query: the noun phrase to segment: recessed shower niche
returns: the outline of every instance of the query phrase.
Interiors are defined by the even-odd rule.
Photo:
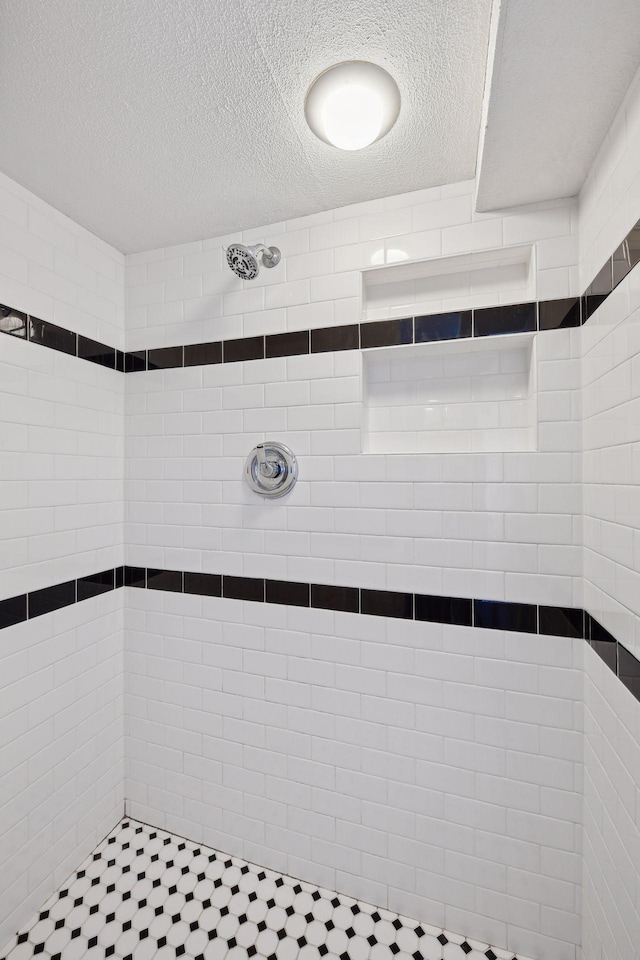
[[[420,260],[409,260],[399,241],[398,249],[394,249],[390,240],[385,256],[388,262],[361,272],[361,316],[363,320],[377,320],[410,315],[431,314],[448,311],[525,302],[536,299],[536,245],[531,243],[490,249]]]
[[[535,450],[537,443],[537,406],[535,334],[517,334],[490,338],[443,341],[363,352],[363,452],[368,453],[496,452]]]

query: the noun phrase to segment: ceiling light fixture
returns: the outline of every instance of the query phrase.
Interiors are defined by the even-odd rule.
[[[393,78],[381,67],[365,61],[349,61],[333,66],[318,76],[309,89],[305,103],[305,114],[307,122],[311,129],[321,140],[342,150],[355,151],[370,145],[387,134],[399,116],[401,100],[399,90]]]

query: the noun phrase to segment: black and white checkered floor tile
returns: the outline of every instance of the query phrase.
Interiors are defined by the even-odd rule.
[[[102,960],[113,956],[117,960],[223,960],[319,960],[518,960],[511,953],[420,923],[368,904],[271,871],[129,819],[124,819],[8,946],[0,960]]]

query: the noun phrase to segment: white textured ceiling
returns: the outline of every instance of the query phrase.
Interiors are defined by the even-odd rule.
[[[120,250],[129,252],[188,241],[364,200],[474,177],[492,0],[157,0],[8,0],[0,5],[0,169]],[[344,59],[368,59],[385,67],[396,78],[404,102],[400,119],[387,138],[360,153],[343,153],[317,140],[305,125],[303,106],[308,84],[325,68]]]
[[[501,0],[499,12],[492,25],[491,80],[487,85],[478,177],[477,206],[481,211],[576,195],[579,190],[640,63],[640,0]]]

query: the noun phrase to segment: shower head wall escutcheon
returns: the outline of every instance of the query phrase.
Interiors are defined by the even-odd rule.
[[[227,262],[231,270],[241,279],[250,280],[255,278],[259,272],[261,259],[263,267],[274,268],[281,260],[281,251],[275,246],[267,247],[263,244],[257,244],[249,246],[237,243],[225,248]]]

